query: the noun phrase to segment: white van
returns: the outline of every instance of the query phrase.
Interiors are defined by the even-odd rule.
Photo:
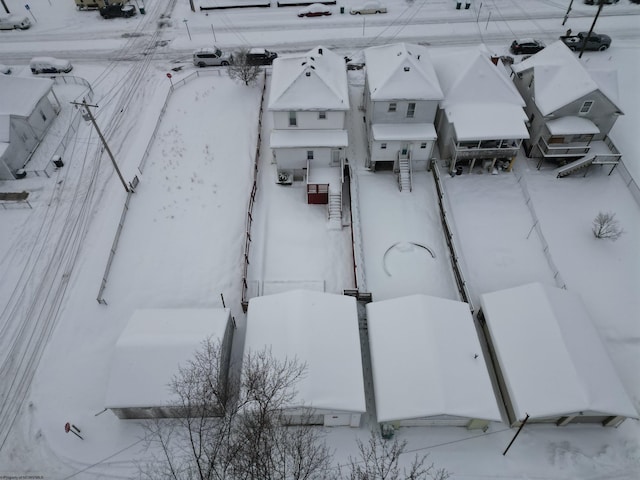
[[[5,30],[20,29],[24,30],[30,28],[31,23],[28,17],[17,15],[9,15],[7,16],[0,17],[0,30]]]
[[[193,52],[193,61],[194,65],[199,67],[212,66],[226,66],[232,63],[233,59],[232,55],[222,51],[219,48],[215,47],[213,48],[202,48]]]
[[[59,59],[52,57],[34,57],[30,62],[30,69],[33,74],[46,73],[67,73],[71,71],[73,67],[69,61]]]

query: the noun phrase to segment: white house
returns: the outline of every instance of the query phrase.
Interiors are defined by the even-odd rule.
[[[368,155],[364,165],[374,170],[394,170],[402,176],[408,176],[413,169],[425,169],[431,157],[435,141],[437,137],[434,125],[434,121],[439,102],[443,99],[443,94],[427,48],[413,44],[399,43],[372,47],[364,50],[366,72],[364,94],[364,102],[368,141]]]
[[[352,297],[313,291],[295,290],[283,293],[252,298],[249,302],[244,350],[244,357],[250,352],[270,349],[272,355],[281,361],[296,359],[306,366],[305,376],[295,385],[296,395],[284,412],[290,424],[306,423],[330,426],[359,426],[361,417],[366,411],[356,298]]]
[[[326,48],[319,46],[303,55],[277,58],[273,65],[268,107],[273,117],[273,129],[270,136],[270,145],[277,168],[277,180],[280,184],[295,181],[306,181],[309,203],[328,204],[330,192],[340,195],[342,187],[342,175],[348,138],[346,126],[346,116],[349,109],[349,101],[346,65],[344,59]]]
[[[16,171],[24,167],[44,136],[47,130],[60,110],[60,106],[52,90],[54,82],[50,79],[25,77],[18,77],[11,75],[0,75],[0,180],[10,180],[15,178]]]
[[[557,41],[536,54],[521,62],[512,66],[514,83],[526,102],[526,112],[528,119],[530,138],[525,144],[528,155],[540,159],[539,168],[543,160],[561,164],[571,162],[575,164],[563,170],[564,175],[593,164],[616,166],[622,156],[608,135],[619,116],[624,114],[618,104],[618,89],[617,72],[613,69],[588,69],[562,41]]]
[[[501,416],[469,305],[463,302],[422,295],[413,295],[379,302],[367,303],[366,309],[377,419],[379,423],[389,423],[396,427],[405,426],[465,426],[469,428],[483,428],[491,421],[501,422]]]
[[[524,139],[530,137],[526,125],[527,118],[524,111],[525,103],[510,79],[500,60],[483,49],[466,49],[457,51],[432,52],[432,58],[437,75],[444,92],[444,98],[440,103],[435,122],[441,159],[450,159],[450,172],[455,171],[458,165],[468,164],[471,172],[479,159],[493,171],[498,159],[503,164],[511,167]]]
[[[482,295],[479,319],[483,327],[511,426],[519,425],[529,414],[528,423],[536,422],[563,425],[571,423],[600,423],[606,426],[617,426],[627,417],[638,418],[638,413],[634,407],[591,320],[579,296],[565,290],[536,283],[525,285]]]
[[[169,388],[169,381],[179,373],[179,366],[184,366],[203,345],[204,340],[219,341],[221,348],[220,371],[222,384],[227,384],[234,326],[228,309],[144,309],[135,311],[117,341],[113,354],[104,405],[122,419],[176,417],[182,414],[176,398]]]

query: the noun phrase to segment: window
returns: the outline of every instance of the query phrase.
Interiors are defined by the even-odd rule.
[[[580,114],[585,114],[589,113],[594,102],[589,100],[584,102],[583,103],[579,111]]]
[[[386,149],[387,147],[387,143],[381,143],[380,148],[382,149]]]
[[[327,118],[326,111],[321,111],[319,112],[318,113],[318,119],[320,119],[322,120]]]
[[[390,104],[389,102],[388,112],[396,112],[397,108],[397,103],[393,102],[391,102]]]
[[[297,121],[296,112],[294,111],[290,111],[289,114],[289,126],[297,126]]]
[[[426,149],[427,146],[427,142],[423,142],[420,144],[420,148],[422,149]]]
[[[407,110],[407,115],[406,113],[407,118],[414,118],[416,103],[414,102],[410,102],[408,105]]]
[[[314,158],[314,154],[313,150],[308,150],[307,153],[307,160],[313,160]]]

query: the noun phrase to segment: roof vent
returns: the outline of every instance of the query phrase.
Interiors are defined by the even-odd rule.
[[[405,73],[406,72],[410,71],[410,67],[409,66],[405,66],[404,69]]]
[[[318,48],[318,54],[322,55],[323,54],[323,50],[322,48]]]
[[[307,63],[306,61],[302,62],[301,66],[302,65],[303,66],[307,64]]]
[[[418,54],[416,58],[417,58],[419,61],[421,56],[419,53],[419,56]]]
[[[315,58],[313,57],[309,57],[311,61],[315,61]]]
[[[310,77],[311,73],[308,71],[304,73],[306,74],[305,75],[308,77]]]
[[[315,70],[315,66],[314,65],[310,65],[310,68]]]

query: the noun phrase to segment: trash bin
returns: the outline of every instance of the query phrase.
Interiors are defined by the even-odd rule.
[[[345,8],[346,7],[342,6],[340,8],[340,13],[343,14],[344,14]]]
[[[461,9],[461,6],[462,2],[460,1],[459,0],[456,4],[456,9],[459,9],[457,10]]]
[[[147,14],[146,13],[144,5],[143,7],[142,5],[139,9],[140,13],[143,15]]]
[[[465,5],[465,9],[469,9],[470,7],[471,2],[470,4],[470,2],[466,2]]]
[[[463,171],[463,167],[461,166],[457,166],[456,169],[456,175],[462,175]]]

